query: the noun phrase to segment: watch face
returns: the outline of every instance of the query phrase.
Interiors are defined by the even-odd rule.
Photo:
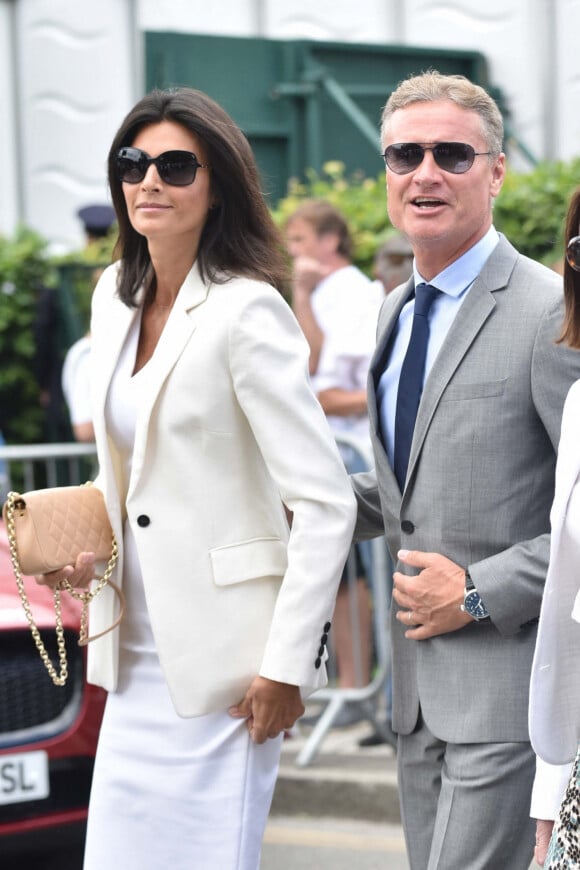
[[[478,592],[474,589],[466,594],[464,600],[464,607],[466,612],[476,620],[483,619],[489,616],[489,614]]]

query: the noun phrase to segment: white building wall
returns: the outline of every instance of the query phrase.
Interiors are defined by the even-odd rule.
[[[22,186],[21,219],[51,241],[56,250],[83,244],[82,226],[76,215],[76,209],[87,203],[108,201],[105,164],[110,142],[120,121],[134,100],[132,66],[131,5],[123,0],[16,0],[16,70],[20,128],[19,171]]]
[[[15,63],[13,51],[13,4],[8,0],[0,0],[0,92],[2,96],[0,103],[0,189],[3,193],[0,197],[0,234],[10,234],[17,222],[20,214],[18,183],[18,126],[16,120],[16,88]]]
[[[578,48],[578,34],[580,30],[580,0],[546,0],[552,11],[555,31],[554,48],[551,61],[554,79],[554,86],[547,98],[553,103],[555,120],[553,127],[554,133],[555,153],[563,159],[568,159],[580,155],[580,52]]]
[[[501,89],[511,110],[513,130],[535,156],[568,159],[580,153],[580,55],[575,45],[580,23],[580,0],[461,0],[359,0],[355,3],[338,3],[332,0],[107,0],[0,0],[0,84],[4,96],[0,104],[0,179],[4,195],[0,199],[0,233],[12,230],[18,218],[43,233],[56,247],[78,247],[83,238],[75,212],[81,205],[106,198],[104,164],[110,141],[123,115],[142,91],[142,34],[154,30],[291,39],[300,38],[365,43],[405,43],[418,46],[481,51],[488,59],[491,81]]]

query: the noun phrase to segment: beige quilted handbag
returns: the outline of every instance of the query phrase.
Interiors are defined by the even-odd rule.
[[[122,591],[110,580],[118,555],[117,544],[110,523],[101,491],[89,483],[81,486],[58,487],[32,491],[22,495],[16,492],[9,493],[2,511],[7,530],[12,563],[21,600],[36,646],[55,685],[65,685],[68,673],[60,600],[60,593],[64,590],[82,602],[79,645],[84,645],[116,627],[122,619],[125,601]],[[74,563],[81,552],[94,552],[97,560],[107,560],[107,567],[102,577],[96,577],[96,584],[90,589],[75,589],[65,580],[61,580],[54,589],[56,631],[60,668],[59,674],[51,661],[34,620],[22,575],[47,574]],[[88,604],[108,584],[113,588],[120,600],[120,615],[111,627],[95,636],[88,637]]]

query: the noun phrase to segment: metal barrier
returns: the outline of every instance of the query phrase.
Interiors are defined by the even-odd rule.
[[[315,757],[322,743],[341,711],[350,704],[356,704],[380,735],[390,742],[391,736],[383,723],[377,717],[377,699],[380,693],[385,691],[391,672],[390,632],[389,627],[390,592],[392,585],[392,568],[385,538],[381,537],[371,540],[371,561],[368,580],[370,584],[373,612],[373,637],[376,662],[371,681],[365,686],[354,688],[345,688],[329,686],[319,690],[311,697],[312,701],[327,704],[296,758],[296,765],[306,767]],[[358,669],[360,673],[360,641],[356,586],[356,565],[353,547],[347,563],[347,577],[353,634],[353,652],[359,659]],[[344,433],[336,437],[339,448],[347,448],[353,451],[362,466],[363,472],[375,466],[370,451],[357,440]]]
[[[340,712],[350,704],[356,704],[381,735],[389,742],[391,736],[377,717],[377,697],[384,691],[391,672],[389,623],[390,594],[392,582],[392,569],[384,536],[369,542],[371,554],[368,576],[372,599],[373,647],[375,655],[374,669],[371,681],[366,685],[354,688],[328,687],[317,691],[311,699],[326,706],[296,759],[296,765],[303,767],[311,763]],[[0,470],[5,469],[4,479],[0,481],[0,496],[3,503],[15,474],[22,483],[22,492],[45,486],[60,486],[61,470],[59,464],[65,462],[69,484],[81,483],[88,478],[83,471],[87,459],[96,460],[95,444],[75,443],[59,444],[40,444],[20,446],[0,446]],[[353,650],[355,657],[355,667],[361,672],[359,623],[357,600],[357,573],[353,547],[347,563],[347,578],[353,634]],[[344,434],[336,438],[339,448],[352,450],[363,470],[371,469],[373,462],[370,453],[359,441]],[[332,667],[332,645],[330,663]]]
[[[72,442],[56,444],[52,443],[17,446],[18,445],[0,446],[0,495],[3,501],[16,480],[22,491],[28,491],[38,488],[62,485],[62,469],[66,472],[67,483],[74,484],[86,482],[86,460],[96,460],[96,446],[92,443],[80,443]]]

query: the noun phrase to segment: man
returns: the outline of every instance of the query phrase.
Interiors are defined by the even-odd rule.
[[[75,342],[67,351],[62,368],[61,385],[68,409],[73,434],[76,440],[82,442],[94,442],[94,431],[91,412],[90,383],[89,369],[91,340],[88,332]],[[99,242],[107,237],[117,218],[114,209],[106,204],[94,204],[85,206],[78,210],[77,215],[83,224],[87,248],[98,246]],[[100,266],[93,271],[91,292],[103,271]]]
[[[401,809],[411,869],[421,870],[527,870],[532,859],[535,826],[528,816],[534,761],[527,730],[528,684],[548,555],[549,514],[562,407],[569,385],[580,376],[578,355],[556,344],[563,313],[560,277],[519,254],[492,226],[492,204],[505,178],[501,113],[485,91],[462,77],[429,72],[402,82],[388,100],[382,120],[382,145],[385,151],[388,210],[392,223],[410,240],[414,253],[414,277],[387,296],[379,318],[378,341],[369,376],[369,412],[376,470],[353,478],[359,501],[358,537],[370,537],[385,531],[395,566],[392,615],[393,675],[393,727],[397,734]]]
[[[373,273],[376,281],[380,281],[383,285],[384,293],[388,294],[402,283],[407,281],[412,272],[413,252],[410,244],[407,238],[399,233],[388,238],[380,247],[375,254],[373,266]]]
[[[366,450],[370,451],[366,388],[368,369],[373,350],[378,308],[384,294],[352,262],[352,241],[346,220],[336,208],[324,200],[311,200],[302,204],[286,221],[286,242],[293,264],[292,306],[311,348],[310,371],[313,386],[335,434],[347,434],[355,438]],[[371,612],[368,587],[364,578],[364,567],[357,553],[356,603],[359,617],[360,651],[356,649],[348,584],[344,577],[338,594],[333,623],[334,639],[339,685],[343,688],[368,685],[371,651]],[[334,725],[348,725],[360,718],[360,712],[355,707],[344,707],[334,720]],[[351,471],[354,451],[342,448],[343,458]]]

